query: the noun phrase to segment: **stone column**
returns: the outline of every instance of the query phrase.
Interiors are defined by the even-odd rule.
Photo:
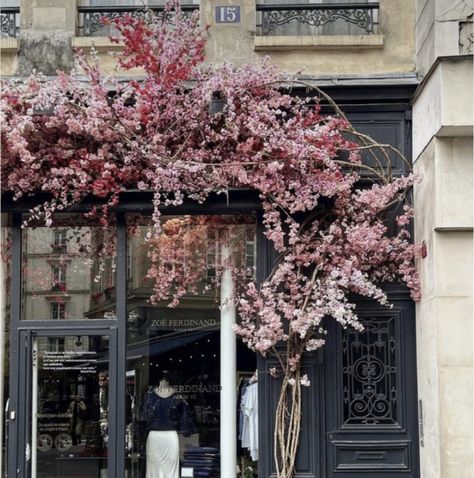
[[[427,257],[419,262],[419,267],[423,288],[423,298],[417,307],[417,351],[421,474],[422,478],[454,478],[471,476],[474,462],[473,455],[473,291],[473,126],[473,72],[472,57],[466,56],[467,27],[472,26],[473,2],[458,0],[418,0],[416,29],[417,47],[417,70],[424,78],[413,100],[413,153],[415,171],[423,176],[423,181],[415,187],[415,237],[417,242],[425,241],[427,248]]]

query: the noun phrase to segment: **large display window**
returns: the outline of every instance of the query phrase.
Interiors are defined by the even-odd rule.
[[[256,219],[253,214],[225,215],[164,216],[158,231],[147,216],[117,212],[107,228],[92,220],[88,212],[55,214],[48,225],[31,217],[31,213],[14,215],[11,236],[3,233],[2,252],[12,259],[4,264],[7,290],[11,279],[11,293],[3,311],[5,364],[12,356],[10,372],[2,384],[6,424],[3,444],[8,450],[8,475],[39,477],[112,478],[257,477],[258,455],[257,356],[237,339],[232,326],[239,321],[235,298],[240,287],[256,278]],[[10,314],[12,330],[7,341]]]
[[[147,478],[193,476],[214,477],[227,476],[225,469],[239,470],[238,476],[252,477],[257,470],[257,453],[242,445],[241,435],[243,422],[242,409],[243,386],[256,372],[256,356],[236,339],[230,323],[237,320],[231,291],[238,287],[238,275],[254,275],[256,255],[256,223],[254,217],[218,216],[187,216],[162,218],[162,230],[157,234],[148,219],[130,215],[128,222],[127,360],[126,383],[126,477],[131,478]],[[223,440],[227,443],[226,450],[222,449]],[[255,415],[250,418],[257,424]]]

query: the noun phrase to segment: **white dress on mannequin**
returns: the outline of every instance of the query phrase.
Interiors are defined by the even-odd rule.
[[[157,428],[166,428],[164,429],[155,429],[151,428],[148,434],[146,445],[146,478],[179,478],[179,440],[178,436],[177,425],[173,426],[173,422],[167,414],[172,408],[177,399],[174,395],[174,390],[167,380],[161,380],[159,387],[155,388],[150,396],[147,413],[154,424],[158,424]]]
[[[179,478],[179,441],[177,431],[152,431],[149,432],[146,445],[146,478]]]

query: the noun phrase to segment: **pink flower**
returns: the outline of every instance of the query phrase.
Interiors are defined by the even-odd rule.
[[[311,383],[309,379],[308,378],[307,374],[305,374],[300,378],[300,382],[302,386],[304,386],[309,387]]]

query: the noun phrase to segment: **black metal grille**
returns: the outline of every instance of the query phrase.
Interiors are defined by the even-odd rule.
[[[19,21],[20,7],[1,7],[0,11],[1,33],[2,37],[17,37],[19,34]]]
[[[279,34],[279,30],[291,24],[300,24],[315,28],[342,21],[346,24],[354,25],[360,33],[367,34],[373,34],[377,32],[379,3],[373,3],[364,4],[358,3],[338,3],[302,4],[292,4],[289,1],[287,5],[271,4],[261,4],[257,5],[257,34],[262,35]],[[315,34],[309,29],[307,34]]]
[[[103,18],[114,19],[128,15],[137,18],[141,17],[143,18],[152,13],[159,18],[163,18],[167,15],[164,10],[164,6],[151,6],[146,9],[142,6],[78,6],[78,36],[100,36],[101,32],[105,36],[111,35],[110,27],[103,26]],[[199,5],[181,5],[181,10],[184,16],[190,16],[194,11],[199,10]]]
[[[343,425],[390,425],[397,424],[398,389],[397,384],[397,359],[396,317],[381,317],[364,319],[364,330],[360,332],[353,329],[346,329],[342,336]]]

